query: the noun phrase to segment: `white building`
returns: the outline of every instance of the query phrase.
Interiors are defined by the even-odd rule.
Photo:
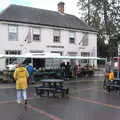
[[[64,13],[64,4],[65,3],[61,2],[58,5],[58,10],[57,12],[39,9],[28,7],[15,5],[11,5],[0,14],[0,53],[5,54],[20,54],[30,52],[34,53],[35,52],[46,52],[59,53],[62,55],[68,55],[77,56],[75,55],[84,56],[97,56],[97,31],[93,28],[89,26],[75,16]],[[14,61],[14,57],[9,59],[1,59],[0,66],[2,68]],[[44,60],[41,60],[41,64],[44,63]]]

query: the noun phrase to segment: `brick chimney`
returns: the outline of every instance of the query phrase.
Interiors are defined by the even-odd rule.
[[[58,11],[59,13],[64,14],[64,2],[59,2],[58,5]]]

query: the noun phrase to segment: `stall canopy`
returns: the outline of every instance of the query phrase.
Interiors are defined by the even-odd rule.
[[[4,58],[6,56],[4,54],[0,54],[0,58]]]
[[[94,57],[90,57],[76,56],[61,56],[60,54],[56,53],[24,53],[26,54],[16,55],[7,55],[3,54],[5,55],[1,54],[0,57],[1,58],[39,58],[44,59],[42,58],[47,59],[80,59],[95,60],[106,60],[106,58]]]

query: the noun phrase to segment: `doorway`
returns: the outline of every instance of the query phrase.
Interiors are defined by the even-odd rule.
[[[33,67],[37,68],[35,69],[44,68],[45,66],[45,59],[42,59],[36,58],[34,59],[33,60]]]

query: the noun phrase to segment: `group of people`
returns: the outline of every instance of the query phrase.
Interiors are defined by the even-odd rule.
[[[27,65],[27,67],[23,67],[25,66],[21,64],[17,64],[15,71],[13,75],[14,79],[16,82],[17,97],[17,101],[18,103],[22,103],[22,100],[26,105],[27,103],[27,94],[26,89],[28,88],[28,84],[31,83],[35,82],[34,81],[32,77],[32,75],[34,71],[34,69],[31,64]]]
[[[33,64],[30,64],[25,67],[23,67],[25,66],[21,64],[17,64],[13,77],[14,77],[14,80],[16,80],[17,97],[17,102],[20,103],[23,101],[24,101],[26,105],[27,103],[27,94],[26,89],[27,89],[29,84],[32,83],[34,83],[35,82],[33,78],[33,74],[35,70],[34,69],[32,65]],[[81,66],[79,63],[78,65],[76,64],[72,65],[74,64],[70,64],[70,62],[67,62],[65,65],[65,62],[62,62],[60,65],[62,72],[61,76],[62,76],[64,80],[69,80],[71,76],[72,77],[77,77],[78,75],[81,71]]]
[[[69,80],[71,76],[72,77],[76,77],[80,71],[81,69],[81,65],[79,64],[80,65],[74,64],[70,64],[70,62],[65,62],[67,63],[63,62],[60,64],[60,67],[62,71],[61,74],[62,72],[61,76],[62,76],[64,80]]]
[[[68,61],[65,65],[65,62],[62,62],[60,66],[62,71],[62,75],[60,76],[62,76],[64,80],[69,80],[70,77],[74,78],[86,76],[92,77],[94,73],[94,66],[92,66],[88,64],[84,65],[86,66],[81,66],[80,62],[79,64],[74,63],[72,64],[69,62]]]

